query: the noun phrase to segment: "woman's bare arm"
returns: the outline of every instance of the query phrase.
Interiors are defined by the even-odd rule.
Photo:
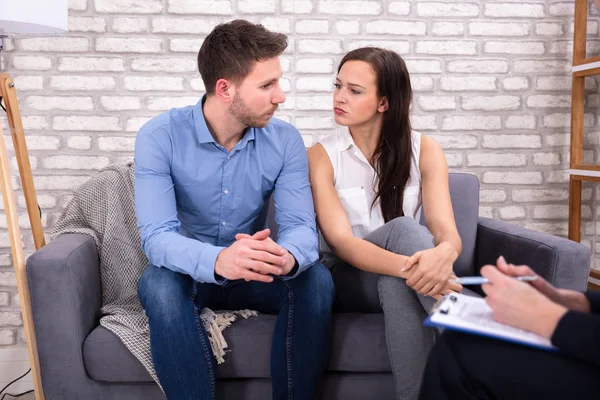
[[[407,257],[403,255],[395,254],[365,240],[354,237],[348,217],[343,207],[333,183],[334,174],[330,159],[323,147],[318,143],[308,150],[309,166],[309,174],[319,228],[328,245],[338,257],[356,267],[365,271],[405,278],[409,276],[409,273],[400,271]]]

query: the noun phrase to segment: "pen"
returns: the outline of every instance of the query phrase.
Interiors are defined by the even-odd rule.
[[[450,282],[459,284],[464,285],[479,285],[489,283],[489,279],[479,276],[470,276],[468,277],[463,277],[455,279],[450,280]],[[535,276],[520,276],[513,278],[520,281],[524,281],[528,282],[536,280],[539,277]]]

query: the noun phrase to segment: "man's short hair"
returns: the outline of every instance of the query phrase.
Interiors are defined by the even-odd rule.
[[[230,22],[217,25],[204,41],[198,53],[198,68],[204,83],[207,95],[214,94],[216,83],[221,78],[240,83],[251,71],[256,61],[263,61],[281,55],[288,45],[287,35],[270,31],[260,24],[254,24],[248,21],[238,19]]]

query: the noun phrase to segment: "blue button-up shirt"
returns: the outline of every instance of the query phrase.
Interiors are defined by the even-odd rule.
[[[301,136],[292,125],[275,118],[264,128],[248,128],[242,138],[231,151],[216,143],[205,122],[201,100],[197,105],[171,110],[152,119],[141,128],[135,141],[135,205],[143,249],[151,264],[189,275],[197,281],[222,284],[223,280],[216,281],[214,271],[215,261],[219,252],[233,243],[238,232],[252,234],[265,228],[269,199],[273,193],[276,212],[275,219],[279,227],[278,244],[291,252],[298,262],[296,276],[314,263],[318,257],[316,225],[314,209],[308,176],[308,164],[306,152]]]

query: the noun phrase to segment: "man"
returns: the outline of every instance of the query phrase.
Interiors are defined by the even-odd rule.
[[[241,19],[217,26],[206,38],[198,54],[198,67],[206,88],[206,95],[197,105],[173,110],[155,117],[140,129],[135,143],[135,200],[142,245],[150,263],[139,281],[139,296],[149,320],[152,357],[159,380],[169,399],[215,399],[215,363],[208,338],[199,317],[202,308],[225,309],[250,309],[278,315],[271,348],[271,373],[274,399],[313,399],[328,357],[333,284],[328,270],[318,262],[316,225],[308,174],[308,165],[304,144],[297,130],[287,123],[272,117],[279,104],[286,100],[278,81],[282,74],[279,56],[287,46],[287,37]],[[279,234],[277,244],[270,239],[265,220],[271,193],[274,197]]]
[[[469,399],[600,399],[600,293],[582,293],[565,289],[557,289],[540,276],[529,284],[512,278],[518,276],[536,275],[529,267],[509,265],[501,256],[495,266],[484,266],[480,273],[491,282],[483,285],[487,303],[493,311],[494,319],[507,325],[533,332],[548,339],[558,348],[558,352],[547,351],[494,339],[451,331],[444,332],[431,351],[422,383],[420,396],[422,400]]]

